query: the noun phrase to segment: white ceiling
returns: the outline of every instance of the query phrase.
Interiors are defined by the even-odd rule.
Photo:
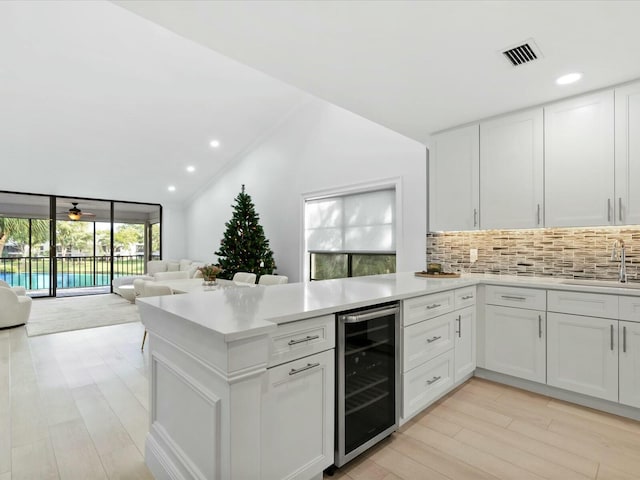
[[[182,37],[108,2],[0,2],[0,190],[154,202],[168,204],[182,202],[205,184],[219,169],[269,130],[308,95]],[[208,145],[212,138],[220,139],[221,145],[216,151]],[[187,165],[196,166],[196,172],[190,175],[185,169]],[[174,194],[166,191],[169,184],[177,186]]]
[[[172,204],[184,202],[217,172],[266,135],[294,107],[315,95],[426,144],[430,133],[459,124],[640,77],[640,27],[640,2],[596,1],[510,1],[500,2],[410,1],[145,1],[134,2],[76,1],[0,2],[0,190],[7,190]],[[544,53],[543,60],[518,68],[510,67],[498,51],[532,37]],[[560,88],[552,83],[559,74],[579,69],[586,77],[576,85]],[[207,143],[217,137],[223,145],[215,151]],[[198,169],[194,175],[184,171],[189,163]],[[166,190],[170,183],[178,188],[173,194]]]
[[[463,123],[626,81],[640,77],[640,1],[241,1],[200,2],[164,0],[115,2],[182,35],[293,85],[417,140],[427,142],[430,133]],[[543,52],[543,60],[516,68],[509,65],[500,53],[504,49],[532,37]],[[572,86],[559,87],[554,84],[555,77],[573,71],[584,72],[584,80]]]

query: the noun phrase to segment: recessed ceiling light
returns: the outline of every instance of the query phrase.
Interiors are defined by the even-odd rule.
[[[213,140],[210,142],[210,146],[214,148],[216,148],[220,146],[220,142],[217,140]]]
[[[190,165],[186,167],[186,170],[191,173],[195,171],[195,167]]]
[[[168,188],[168,191],[173,192],[176,190],[176,187],[172,185],[171,184]]]
[[[576,72],[572,73],[570,73],[562,76],[556,79],[556,84],[561,85],[565,85],[573,83],[581,79],[582,77],[582,73]]]

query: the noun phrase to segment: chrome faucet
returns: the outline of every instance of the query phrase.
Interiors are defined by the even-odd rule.
[[[624,241],[622,240],[616,240],[613,245],[611,259],[613,261],[620,260],[620,265],[618,273],[618,281],[622,283],[627,283],[626,262],[626,255]],[[619,250],[619,253],[616,251]]]

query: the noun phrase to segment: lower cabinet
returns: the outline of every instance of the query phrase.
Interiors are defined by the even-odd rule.
[[[640,408],[640,323],[625,321],[620,321],[618,330],[619,360],[619,403],[635,407]]]
[[[261,438],[261,470],[263,480],[274,480],[300,478],[310,478],[321,474],[323,470],[333,464],[334,458],[333,442],[334,438],[334,349],[326,351],[280,365],[268,370],[264,377],[262,389],[262,406],[260,432]],[[256,429],[256,425],[248,425],[247,428]]]
[[[408,299],[403,302],[402,405],[402,418],[406,419],[421,411],[447,392],[457,383],[476,369],[476,319],[475,308],[476,288],[474,286]],[[432,313],[439,308],[445,309],[438,311],[439,316]]]
[[[475,306],[471,306],[454,312],[457,316],[454,320],[454,340],[455,344],[454,349],[455,354],[454,359],[454,383],[458,382],[464,377],[474,371],[476,367],[476,321]]]
[[[486,305],[485,310],[485,365],[487,369],[528,380],[545,383],[546,378],[546,340],[545,311],[490,305]]]
[[[454,385],[454,357],[453,350],[449,350],[403,375],[403,417],[408,417],[421,410],[441,396]]]
[[[552,386],[612,401],[618,402],[618,320],[554,313],[549,313],[547,317],[548,338],[547,351],[547,383]]]

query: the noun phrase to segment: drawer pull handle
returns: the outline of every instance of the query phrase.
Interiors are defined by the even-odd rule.
[[[462,296],[461,299],[464,300],[472,299],[475,297],[472,295],[464,295],[466,296]]]
[[[525,301],[526,299],[526,297],[517,296],[505,295],[501,295],[501,298],[509,300],[514,300]]]
[[[290,370],[289,375],[294,375],[302,372],[316,367],[320,365],[320,363],[308,363],[307,365],[298,369],[292,369]]]
[[[437,308],[441,306],[441,304],[434,304],[426,306],[426,309],[430,310],[431,309]]]
[[[457,319],[456,319],[458,323],[458,328],[457,332],[458,338],[461,338],[461,315],[458,315]]]
[[[431,343],[438,340],[442,338],[441,336],[435,336],[426,340],[428,342],[426,343]]]
[[[427,380],[426,383],[428,385],[430,385],[436,382],[441,379],[441,376],[434,376],[431,380]]]
[[[298,344],[303,343],[320,338],[318,334],[313,336],[306,336],[305,338],[299,339],[293,339],[288,342],[289,347],[290,346]]]

